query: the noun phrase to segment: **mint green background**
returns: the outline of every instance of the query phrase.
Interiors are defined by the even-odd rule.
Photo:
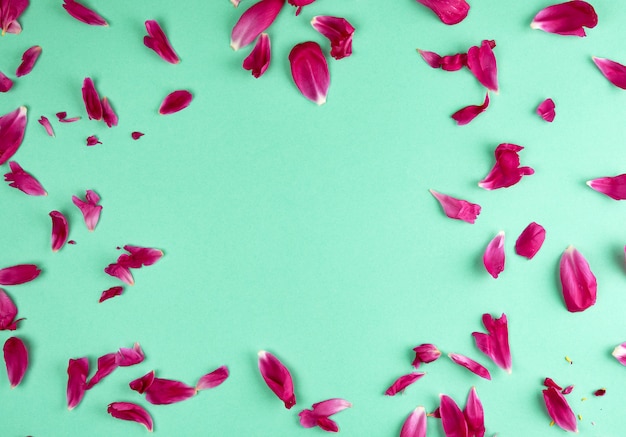
[[[252,1],[244,0],[237,10],[226,0],[174,2],[161,0],[89,1],[108,20],[110,28],[89,27],[69,17],[59,2],[34,1],[20,20],[25,31],[0,38],[0,69],[12,78],[24,50],[38,43],[44,51],[31,75],[18,79],[12,91],[0,96],[1,115],[26,104],[30,115],[24,144],[13,158],[41,181],[50,195],[35,199],[0,183],[1,266],[35,262],[44,270],[35,282],[6,289],[26,319],[14,334],[27,340],[32,362],[23,384],[14,389],[0,376],[0,436],[141,436],[146,430],[135,424],[112,419],[105,411],[111,401],[137,402],[152,412],[157,436],[268,436],[325,435],[322,430],[300,428],[296,412],[331,396],[346,398],[354,407],[335,416],[343,436],[397,436],[404,418],[419,404],[432,412],[444,392],[463,404],[472,384],[484,403],[488,436],[561,436],[562,430],[550,427],[540,394],[545,376],[576,388],[568,398],[580,421],[581,436],[623,436],[626,371],[609,353],[626,338],[623,247],[626,242],[625,205],[594,192],[584,185],[587,179],[624,173],[625,93],[609,84],[592,64],[591,55],[626,62],[626,9],[618,1],[594,0],[600,23],[586,38],[561,37],[528,28],[532,17],[549,1],[501,2],[472,1],[468,19],[449,28],[416,1],[317,0],[298,16],[287,6],[270,29],[273,63],[258,81],[239,66],[249,49],[234,52],[228,47],[231,27]],[[291,79],[287,56],[294,43],[315,39],[328,52],[328,42],[309,26],[311,17],[326,14],[346,17],[356,28],[353,57],[330,62],[331,82],[327,105],[319,107],[300,96]],[[449,73],[430,69],[415,52],[416,47],[445,54],[463,51],[485,39],[495,39],[501,89],[488,110],[469,125],[458,128],[448,116],[461,107],[482,102],[484,91],[468,71]],[[65,402],[67,359],[88,355],[94,368],[97,357],[138,341],[148,357],[138,366],[119,369],[88,393],[76,409],[68,413]],[[194,384],[199,376],[226,363],[232,375],[223,385],[177,405],[151,406],[126,383],[154,368],[159,376]],[[582,314],[568,314],[560,296],[557,267],[561,252],[571,243],[587,258],[598,280],[598,304]],[[464,353],[488,366],[494,380],[486,382],[444,358],[423,368],[429,374],[394,399],[382,395],[395,378],[411,371],[412,346],[432,341],[444,352]],[[119,297],[98,305],[99,292],[119,283],[101,271],[120,254],[115,248],[125,244],[158,247],[166,253],[161,262],[135,272],[136,284]],[[475,348],[470,332],[482,329],[481,316],[485,312],[508,315],[514,372],[508,376]],[[493,149],[502,141],[524,145],[520,160],[537,171],[512,188],[488,192],[476,186],[493,165]],[[264,384],[255,366],[260,348],[276,353],[293,372],[298,404],[288,412]],[[91,76],[102,96],[108,96],[121,120],[115,129],[87,119],[80,93],[82,79]],[[428,188],[478,203],[484,208],[475,226],[446,218]],[[145,19],[158,19],[183,62],[169,65],[142,45]],[[531,262],[514,254],[514,240],[531,220],[548,230],[544,247]],[[96,231],[89,234],[70,198],[88,189],[99,192],[104,210]],[[496,281],[485,272],[481,259],[486,244],[500,229],[506,232],[506,269]],[[57,209],[67,214],[75,244],[51,253],[49,211]],[[168,117],[156,114],[163,96],[176,89],[189,89],[195,96],[190,108]],[[557,120],[548,125],[533,112],[547,96],[556,101]],[[53,114],[61,110],[84,118],[76,124],[59,124]],[[43,114],[52,120],[57,137],[48,137],[36,120]],[[443,436],[438,421],[430,418],[428,436]],[[97,134],[104,144],[86,148],[85,137]],[[129,137],[134,129],[147,134],[136,142]],[[591,392],[606,386],[606,397],[594,398]],[[12,333],[0,332],[2,342]]]

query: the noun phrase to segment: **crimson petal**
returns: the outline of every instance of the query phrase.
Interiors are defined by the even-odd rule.
[[[121,367],[126,367],[138,364],[144,361],[145,355],[138,342],[131,348],[120,348],[116,355],[116,363]]]
[[[29,173],[23,170],[23,169],[16,161],[10,161],[9,164],[11,171],[3,176],[6,182],[12,182],[8,185],[17,189],[28,195],[35,196],[46,196],[47,193],[41,184]]]
[[[582,27],[593,28],[597,25],[598,19],[597,15],[592,5],[584,1],[574,0],[558,4],[553,5],[543,9],[535,16],[530,26],[534,29],[540,29],[546,32],[562,35],[575,36],[583,37],[587,35]]]
[[[39,46],[33,46],[25,51],[22,57],[22,63],[18,67],[16,71],[16,76],[21,77],[30,73],[34,67],[35,63],[42,52],[42,48]]]
[[[504,312],[499,319],[495,319],[489,314],[483,314],[482,319],[483,324],[487,330],[488,334],[473,331],[472,335],[474,338],[477,348],[491,359],[496,365],[505,370],[510,374],[512,372],[511,355],[508,336],[508,322]]]
[[[135,131],[131,133],[131,137],[135,140],[137,140],[144,135],[144,133]]]
[[[439,18],[444,24],[449,25],[457,24],[465,19],[471,6],[464,0],[416,0],[421,4],[431,9]]]
[[[93,377],[88,381],[85,387],[86,391],[90,389],[99,382],[105,377],[112,373],[118,366],[115,353],[108,353],[98,358],[97,363],[97,370]]]
[[[460,109],[451,116],[457,123],[459,125],[464,125],[468,124],[475,118],[487,109],[489,105],[489,95],[487,92],[484,102],[480,105],[470,105]]]
[[[29,0],[4,0],[0,2],[0,27],[2,37],[7,32],[17,34],[21,33],[21,26],[17,20],[19,17],[29,5]]]
[[[231,40],[230,44],[233,49],[237,50],[251,43],[263,32],[271,25],[284,5],[285,0],[260,0],[243,13],[233,28],[231,35]]]
[[[496,159],[496,163],[487,176],[478,183],[479,187],[490,190],[509,187],[519,182],[523,176],[534,174],[534,170],[529,167],[520,167],[520,162],[518,153],[524,148],[515,144],[505,143],[497,146],[494,153]]]
[[[86,138],[86,145],[89,146],[94,146],[98,144],[102,144],[101,140],[100,142],[97,136],[93,135],[90,136]]]
[[[25,374],[28,367],[28,351],[23,341],[17,337],[10,337],[4,344],[3,350],[7,373],[11,388],[13,388],[20,384]]]
[[[163,255],[163,251],[158,249],[142,247],[130,245],[125,245],[124,248],[131,256],[121,255],[118,259],[118,263],[133,268],[139,268],[142,266],[150,266],[157,262]]]
[[[446,437],[468,437],[468,427],[463,413],[453,399],[446,395],[441,394],[440,397],[440,408],[439,406],[442,424]]]
[[[604,177],[591,180],[587,182],[587,185],[594,190],[610,197],[616,200],[626,200],[626,174],[622,174],[614,177]]]
[[[402,376],[395,380],[390,387],[386,390],[385,395],[389,396],[393,396],[402,391],[425,375],[425,373],[419,372],[415,372]]]
[[[296,400],[294,392],[293,381],[290,373],[286,366],[276,357],[272,354],[266,351],[260,351],[258,354],[258,365],[261,375],[268,386],[284,404],[287,409],[291,408],[296,404]]]
[[[42,115],[38,121],[44,128],[49,136],[53,137],[55,136],[53,128],[48,118]]]
[[[0,288],[0,330],[17,330],[17,323],[24,319],[14,320],[18,312],[17,306],[14,303],[4,290]]]
[[[435,345],[431,344],[422,344],[412,349],[417,354],[411,365],[417,369],[421,363],[428,363],[432,362],[436,360],[441,356],[441,352],[439,350]]]
[[[573,246],[569,246],[564,252],[560,260],[559,269],[562,292],[565,304],[569,312],[580,312],[585,310],[595,304],[597,295],[597,284],[595,276],[591,271],[588,263],[581,253],[576,250]]]
[[[104,97],[101,102],[103,116],[103,120],[109,128],[115,126],[117,126],[118,122],[118,117],[113,109],[110,104],[107,97]]]
[[[271,55],[271,46],[269,37],[266,33],[262,33],[258,39],[254,47],[248,56],[244,60],[242,65],[245,70],[249,70],[255,78],[259,78],[267,69],[269,67]]]
[[[309,41],[295,45],[289,54],[289,58],[293,80],[300,91],[306,98],[320,105],[326,103],[326,98],[330,84],[330,77],[327,63],[320,46],[315,42]]]
[[[13,85],[13,81],[1,72],[0,73],[0,92],[4,93],[9,91],[12,87]]]
[[[480,205],[474,204],[470,202],[452,197],[435,191],[431,189],[430,193],[438,200],[442,207],[446,216],[450,218],[461,220],[471,224],[473,224],[480,213],[481,209]]]
[[[220,385],[227,379],[229,375],[229,369],[225,366],[221,366],[215,370],[201,377],[198,382],[196,386],[196,390],[203,390],[212,388],[216,387]]]
[[[70,359],[68,365],[67,371],[68,375],[67,392],[66,390],[68,410],[71,410],[77,406],[81,401],[84,395],[86,388],[86,381],[89,371],[89,365],[87,357],[76,359]]]
[[[27,119],[27,108],[22,106],[13,111],[2,116],[0,116],[0,165],[9,160],[16,152],[22,143],[25,131]]]
[[[329,16],[314,16],[311,23],[314,29],[330,40],[331,46],[331,56],[338,60],[352,55],[352,40],[355,29],[345,18]]]
[[[127,402],[115,402],[108,405],[107,412],[113,417],[118,419],[136,422],[143,425],[151,432],[153,431],[153,421],[149,413],[142,407],[136,404]]]
[[[614,85],[622,89],[626,89],[626,66],[616,62],[609,59],[604,58],[592,57],[592,59],[595,64],[599,69],[604,76]]]
[[[306,428],[310,428],[314,426],[318,426],[325,431],[334,432],[338,432],[339,429],[337,425],[333,420],[329,419],[329,416],[333,415],[343,410],[352,406],[350,402],[340,398],[333,398],[313,404],[312,410],[306,409],[298,413],[301,425]]]
[[[122,286],[114,286],[102,292],[99,302],[100,303],[117,296],[121,295],[124,289]]]
[[[294,15],[298,16],[301,12],[303,7],[312,3],[316,1],[314,0],[288,0],[288,3],[293,6],[297,8],[296,10],[296,14]]]
[[[426,437],[427,427],[427,416],[426,412],[424,408],[420,406],[411,412],[403,424],[400,433],[400,437]]]
[[[543,101],[538,107],[536,112],[543,119],[548,122],[552,122],[555,117],[555,105],[554,101],[550,98]]]
[[[99,96],[92,79],[88,77],[84,79],[83,84],[82,91],[83,99],[87,112],[89,119],[101,120],[103,111],[101,102]]]
[[[189,106],[192,100],[192,95],[189,91],[183,90],[177,90],[167,95],[162,102],[159,109],[159,113],[162,115],[172,114],[182,110]]]
[[[519,255],[531,259],[533,258],[542,246],[545,239],[545,229],[540,225],[532,221],[522,232],[515,243],[515,252]]]
[[[51,211],[49,214],[52,220],[52,227],[51,244],[53,252],[60,250],[66,242],[68,237],[68,223],[66,218],[61,212],[57,211]]]
[[[155,378],[155,373],[153,369],[152,371],[141,377],[134,380],[129,383],[129,387],[133,390],[141,394],[145,393],[153,383]]]
[[[183,401],[193,396],[197,393],[195,388],[187,385],[179,381],[158,378],[154,378],[152,382],[145,392],[146,398],[147,401],[155,405],[169,404]]]
[[[492,42],[484,39],[481,43],[480,47],[473,46],[468,50],[467,57],[467,67],[483,86],[492,91],[498,92],[497,67],[496,59],[492,49]]]
[[[504,242],[505,236],[504,232],[500,231],[488,244],[483,256],[483,263],[487,271],[494,279],[498,277],[500,273],[504,270],[505,264]]]
[[[119,265],[118,263],[114,263],[107,266],[104,270],[104,272],[111,276],[116,277],[129,285],[134,285],[134,280],[132,274],[127,266]]]
[[[563,394],[553,387],[549,387],[543,390],[543,396],[546,408],[550,416],[558,426],[567,431],[573,432],[577,432],[577,424],[576,417]]]
[[[86,200],[84,201],[76,196],[72,196],[72,202],[78,207],[82,214],[86,225],[89,231],[93,231],[97,225],[102,210],[102,206],[98,204],[100,198],[97,193],[91,190],[86,190]]]
[[[30,264],[25,264],[21,265],[17,265],[10,267],[0,269],[0,285],[17,285],[32,281],[33,280],[38,277],[41,271],[36,265]]]
[[[89,25],[100,26],[109,26],[105,19],[93,10],[74,0],[64,0],[63,8],[74,18],[84,23]]]
[[[475,361],[470,358],[460,354],[452,353],[447,354],[451,360],[455,363],[469,370],[473,373],[487,380],[491,380],[490,372],[483,366],[479,363]]]
[[[180,62],[180,59],[174,50],[169,40],[156,20],[146,20],[145,25],[148,35],[144,37],[143,41],[145,46],[151,49],[160,57],[164,60],[172,64],[176,64]]]

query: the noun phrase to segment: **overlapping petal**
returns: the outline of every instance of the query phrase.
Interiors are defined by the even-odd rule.
[[[22,62],[18,67],[16,71],[16,76],[21,77],[26,75],[30,73],[34,67],[35,64],[42,52],[42,47],[38,46],[33,46],[26,50],[22,56]]]
[[[215,370],[201,377],[198,382],[196,386],[196,390],[203,390],[212,388],[216,387],[220,385],[227,379],[229,375],[229,369],[225,366],[221,366]]]
[[[185,90],[176,90],[165,97],[160,106],[159,111],[160,115],[166,115],[175,113],[184,109],[189,106],[192,100],[193,96],[189,91]]]
[[[404,422],[400,432],[400,437],[426,437],[427,429],[427,415],[424,407],[419,406],[412,411]]]
[[[483,314],[482,321],[488,333],[473,332],[472,335],[474,337],[477,348],[492,360],[496,365],[510,373],[512,370],[512,364],[508,332],[508,322],[505,314],[503,313],[500,318],[495,319],[489,314]]]
[[[498,91],[497,66],[495,55],[492,48],[493,42],[484,39],[481,43],[480,47],[476,46],[470,47],[467,54],[467,64],[468,68],[481,84],[489,90],[496,92]]]
[[[496,161],[495,165],[484,179],[480,181],[478,185],[482,188],[490,190],[509,187],[519,182],[524,175],[533,175],[534,171],[531,167],[520,167],[519,153],[524,147],[508,143],[504,143],[497,146],[494,153]]]
[[[146,20],[145,25],[148,35],[144,37],[143,41],[145,46],[151,49],[160,57],[164,60],[172,64],[176,64],[180,62],[180,59],[174,50],[169,40],[159,24],[156,20]]]
[[[546,32],[553,33],[561,35],[576,36],[582,37],[587,36],[583,27],[593,28],[597,25],[598,21],[597,15],[592,5],[584,1],[572,0],[550,6],[543,9],[537,13],[530,25],[532,29],[540,29]]]
[[[315,42],[309,41],[295,45],[289,55],[292,76],[295,84],[302,94],[308,99],[320,105],[326,103],[326,98],[330,84],[330,77],[327,63],[320,46]]]
[[[196,389],[179,381],[157,378],[154,375],[154,371],[152,371],[142,377],[132,381],[129,385],[131,389],[140,393],[145,393],[147,401],[155,405],[159,405],[170,404],[183,401],[192,397],[196,394]]]
[[[0,285],[17,285],[32,281],[33,280],[38,277],[41,271],[35,264],[22,264],[0,269]]]
[[[53,252],[55,252],[61,249],[67,241],[69,229],[67,219],[61,212],[57,211],[51,211],[49,214],[52,220],[51,244]]]
[[[442,426],[446,437],[468,437],[468,427],[463,413],[459,407],[453,399],[447,395],[441,394],[440,397],[440,404],[439,411],[440,413]]]
[[[303,7],[312,3],[316,1],[314,0],[288,0],[288,3],[293,6],[297,8],[296,10],[296,14],[294,15],[298,16],[301,12]]]
[[[271,57],[271,43],[268,34],[262,33],[258,39],[254,47],[248,56],[244,60],[242,65],[245,70],[249,70],[256,79],[263,75],[269,66]]]
[[[80,116],[69,118],[67,118],[67,112],[62,111],[56,113],[57,119],[58,117],[59,122],[64,123],[70,123],[75,122],[81,119],[81,117]]]
[[[261,350],[258,354],[258,367],[262,377],[267,385],[284,404],[287,409],[292,408],[296,403],[296,399],[294,391],[293,381],[290,373],[286,366],[274,355],[266,351]]]
[[[559,267],[559,273],[564,301],[568,311],[573,312],[580,312],[585,310],[596,303],[597,293],[597,282],[595,276],[591,271],[588,263],[580,252],[570,245],[564,252],[561,257]]]
[[[452,353],[447,354],[451,360],[455,363],[469,370],[473,373],[487,380],[491,380],[491,376],[488,370],[483,366],[479,363],[472,359],[466,356],[460,354]]]
[[[235,51],[251,43],[272,24],[284,5],[285,0],[260,0],[243,13],[233,28],[231,35],[231,40],[230,45]]]
[[[500,231],[488,244],[483,255],[483,263],[487,271],[494,279],[498,277],[500,273],[504,270],[505,264],[505,257],[504,246],[505,236],[504,231]]]
[[[338,60],[352,55],[352,40],[355,29],[345,18],[330,16],[314,16],[311,22],[312,27],[330,40],[331,46],[331,56]]]
[[[540,225],[532,221],[522,232],[516,241],[515,246],[515,252],[519,255],[531,259],[533,258],[542,246],[544,242],[546,233],[545,229]]]
[[[350,402],[340,398],[334,398],[313,404],[312,409],[305,409],[298,414],[302,426],[306,428],[317,426],[326,431],[331,432],[338,432],[339,429],[336,423],[331,419],[329,417],[352,406]]]
[[[9,186],[17,189],[28,195],[35,196],[46,196],[47,193],[43,187],[36,178],[35,178],[29,173],[23,170],[23,169],[16,161],[10,161],[9,164],[11,172],[5,174],[4,177],[5,181],[10,182]]]
[[[431,9],[439,18],[444,24],[451,25],[457,24],[464,20],[467,17],[470,7],[466,0],[416,0],[421,4]]]
[[[20,24],[17,20],[24,11],[29,6],[29,0],[3,0],[0,4],[0,26],[1,34],[3,35],[7,33],[19,34],[22,29]]]
[[[89,119],[101,120],[103,113],[101,101],[99,95],[91,78],[88,77],[83,80],[82,95],[85,106]]]
[[[385,391],[385,395],[389,396],[393,396],[400,392],[403,392],[407,387],[423,377],[426,374],[422,372],[412,372],[412,373],[401,376],[395,380],[389,388]]]
[[[548,387],[542,391],[545,404],[548,413],[556,425],[567,431],[574,432],[578,432],[576,417],[567,401],[562,393],[553,387]]]
[[[482,113],[488,108],[490,100],[489,99],[489,95],[487,92],[484,102],[480,105],[470,105],[460,109],[451,116],[457,123],[457,125],[464,125],[468,124],[475,118]]]
[[[616,200],[626,200],[626,174],[622,174],[614,177],[604,177],[591,180],[587,182],[587,185],[594,190],[610,197]]]
[[[555,111],[555,103],[551,98],[547,98],[539,105],[536,112],[543,119],[548,122],[552,122],[554,119],[556,114]]]
[[[19,385],[26,373],[29,362],[28,351],[23,341],[17,337],[9,337],[3,345],[4,358],[6,366],[8,378],[12,389],[18,385]]]
[[[71,410],[79,404],[84,396],[86,388],[86,380],[89,373],[89,363],[87,357],[76,359],[70,359],[68,365],[67,371],[68,375],[68,380],[66,393],[68,409]]]
[[[27,108],[23,106],[13,111],[2,116],[0,116],[0,165],[7,161],[16,153],[23,141],[27,120]]]
[[[136,422],[146,427],[148,431],[153,431],[153,420],[147,410],[137,404],[126,402],[115,402],[108,405],[107,412],[113,417],[118,419]]]
[[[116,359],[116,353],[109,353],[99,357],[97,361],[97,368],[96,373],[92,377],[86,384],[85,389],[89,390],[90,389],[104,378],[112,373],[118,366]]]
[[[86,190],[86,199],[83,200],[76,196],[72,196],[72,201],[77,208],[81,211],[86,225],[89,231],[93,231],[97,225],[103,207],[97,203],[101,200],[98,194],[92,190]]]
[[[436,360],[441,356],[441,352],[439,350],[435,345],[431,344],[422,344],[412,349],[416,355],[412,363],[412,366],[417,369],[421,363],[428,363],[432,362]]]
[[[619,363],[625,366],[626,366],[626,342],[624,342],[614,348],[612,355],[617,359]]]
[[[93,10],[74,0],[64,0],[63,8],[74,18],[84,23],[89,25],[100,26],[108,26],[108,24],[103,17]]]
[[[128,253],[119,256],[116,263],[112,263],[104,269],[106,273],[117,278],[130,285],[134,284],[132,273],[130,272],[130,268],[140,268],[143,266],[148,266],[154,264],[163,256],[163,252],[158,249],[129,245],[125,245],[124,248]]]

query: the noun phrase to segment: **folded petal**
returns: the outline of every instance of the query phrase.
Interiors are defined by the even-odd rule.
[[[13,81],[1,72],[0,73],[0,92],[4,93],[9,91],[12,87],[13,85]]]
[[[317,426],[326,431],[331,432],[338,432],[339,430],[337,424],[328,417],[352,406],[348,401],[338,398],[334,398],[314,404],[312,410],[305,409],[298,414],[301,425],[306,428]]]
[[[114,286],[102,292],[99,302],[100,303],[117,296],[121,295],[124,289],[122,286]]]
[[[581,253],[576,250],[573,246],[569,246],[562,255],[560,260],[559,271],[563,297],[568,311],[573,312],[580,312],[585,310],[595,304],[597,295],[597,284],[595,276],[591,271],[588,263]]]
[[[84,201],[76,196],[72,196],[72,201],[77,208],[81,211],[86,225],[89,231],[93,231],[97,225],[102,210],[102,206],[98,204],[100,198],[97,193],[91,190],[86,190],[86,199]]]
[[[116,355],[116,362],[118,366],[122,367],[126,367],[138,364],[144,361],[145,355],[138,342],[131,348],[120,348]]]
[[[411,412],[403,424],[400,433],[400,437],[426,437],[427,425],[427,416],[426,412],[424,408],[420,406],[416,408]]]
[[[554,101],[550,98],[543,101],[538,107],[536,113],[543,119],[548,122],[552,122],[555,117],[555,105]]]
[[[573,385],[570,385],[566,387],[560,392],[564,395],[570,394],[573,391],[574,387]]]
[[[316,425],[322,429],[323,430],[329,432],[338,432],[339,430],[338,425],[331,419],[327,417],[317,417],[316,420]]]
[[[137,140],[141,137],[144,136],[144,133],[135,131],[131,133],[131,137],[135,140]]]
[[[576,417],[563,394],[553,387],[542,390],[546,408],[550,416],[556,425],[567,431],[573,432],[577,432],[577,422]]]
[[[500,273],[504,270],[505,264],[504,242],[505,236],[504,231],[500,231],[490,242],[487,246],[483,256],[483,263],[487,271],[494,279],[498,277]]]
[[[16,315],[17,317],[18,310],[16,306],[11,299],[4,290],[0,288],[0,330],[17,330],[17,323],[24,319],[15,320]]]
[[[412,349],[417,354],[412,364],[413,367],[418,368],[421,363],[428,363],[432,362],[436,360],[441,356],[441,352],[439,350],[435,345],[431,344],[422,344]]]
[[[34,67],[35,63],[42,52],[42,48],[39,46],[33,46],[25,51],[22,57],[22,63],[18,67],[16,71],[16,76],[21,77],[30,73]]]
[[[514,185],[520,181],[523,176],[533,174],[534,170],[529,167],[520,167],[519,153],[524,147],[513,144],[505,143],[497,146],[494,153],[496,159],[496,163],[487,176],[478,183],[479,187],[489,190],[508,187]]]
[[[52,225],[51,244],[53,252],[60,250],[66,242],[68,237],[68,223],[66,218],[61,212],[57,211],[51,211],[49,214],[52,220]]]
[[[117,126],[118,122],[118,117],[111,106],[109,102],[107,97],[104,97],[101,102],[103,120],[109,128],[115,126]]]
[[[17,285],[32,281],[33,280],[38,277],[41,271],[36,265],[30,264],[25,264],[21,265],[17,265],[10,267],[0,269],[0,285]]]
[[[313,413],[319,416],[324,416],[328,417],[346,409],[351,407],[353,405],[345,399],[337,398],[333,398],[327,400],[316,403],[312,405],[313,409]]]
[[[626,366],[626,342],[625,342],[615,347],[615,348],[612,353],[612,354],[622,365]]]
[[[468,427],[463,413],[453,399],[446,395],[440,394],[440,412],[442,425],[446,437],[468,437]]]
[[[482,40],[480,47],[473,46],[468,50],[467,57],[467,67],[483,86],[492,91],[497,92],[498,90],[497,67],[496,59],[492,47],[491,42],[487,40]]]
[[[108,353],[98,358],[97,363],[97,370],[93,377],[86,383],[85,389],[88,390],[90,389],[99,382],[105,377],[112,373],[118,366],[115,353]]]
[[[431,9],[439,18],[444,24],[449,25],[457,24],[465,19],[471,6],[464,0],[416,0],[421,4]]]
[[[593,28],[597,25],[598,19],[597,15],[592,5],[584,1],[573,0],[558,4],[553,5],[543,9],[535,16],[530,26],[534,29],[540,29],[546,32],[564,35],[583,37],[587,35],[582,27]]]
[[[80,3],[74,0],[64,0],[63,8],[74,18],[84,23],[89,25],[100,26],[109,26],[105,19],[93,10],[88,8]]]
[[[119,265],[118,263],[114,263],[107,266],[104,270],[104,272],[111,276],[116,277],[125,283],[129,285],[134,285],[134,280],[132,274],[127,266]]]
[[[28,351],[23,341],[17,337],[10,337],[4,344],[3,350],[7,373],[11,388],[15,388],[22,380],[28,367]]]
[[[23,106],[15,110],[0,117],[0,165],[7,161],[16,153],[22,142],[25,131],[27,119],[27,108]]]
[[[155,380],[155,374],[154,369],[145,375],[130,382],[129,387],[140,394],[142,394],[146,392]]]
[[[421,372],[415,372],[408,374],[404,375],[395,380],[389,388],[385,391],[385,395],[389,396],[393,396],[402,391],[425,375],[425,373]]]
[[[89,371],[89,365],[87,357],[76,359],[70,359],[68,365],[67,371],[68,375],[67,392],[66,391],[68,409],[71,410],[77,406],[83,398],[86,388],[86,381]]]
[[[345,18],[329,16],[314,16],[311,22],[312,27],[330,40],[331,46],[331,56],[338,60],[352,55],[352,40],[355,29]]]
[[[146,390],[145,393],[147,401],[155,405],[170,404],[180,402],[192,397],[196,394],[196,389],[179,381],[158,378],[154,378],[152,382]]]
[[[544,228],[540,225],[532,221],[522,232],[516,241],[515,246],[515,252],[519,255],[531,259],[534,257],[544,243],[546,233]]]
[[[118,419],[136,422],[145,426],[148,431],[153,431],[153,421],[149,413],[142,407],[134,403],[122,402],[115,402],[108,405],[107,412],[113,417]]]
[[[198,382],[196,386],[196,390],[203,390],[213,388],[218,386],[224,382],[229,376],[229,371],[227,366],[221,366],[215,370],[201,377]]]
[[[118,263],[133,268],[139,268],[143,266],[150,266],[157,262],[163,255],[163,251],[153,248],[142,247],[130,245],[125,245],[123,249],[129,252],[130,256],[123,255],[118,258]]]
[[[101,140],[100,142],[97,136],[93,135],[90,135],[86,140],[86,145],[89,146],[94,146],[98,144],[102,144]]]
[[[172,64],[176,64],[180,62],[180,59],[174,50],[169,40],[156,20],[146,20],[145,25],[148,35],[144,37],[143,41],[145,46],[151,49],[164,60]]]
[[[288,3],[293,6],[297,8],[296,10],[296,14],[295,15],[297,16],[301,13],[302,7],[310,4],[316,1],[314,0],[288,0]]]
[[[42,115],[38,121],[44,128],[49,136],[54,137],[54,131],[52,126],[48,118]]]
[[[254,47],[248,56],[244,60],[242,65],[245,70],[249,70],[255,78],[259,78],[267,69],[269,67],[271,55],[271,46],[268,34],[262,33],[258,39]]]
[[[82,90],[83,99],[85,106],[89,119],[100,120],[102,119],[102,112],[103,114],[102,106],[99,95],[91,78],[88,77],[84,79]]]
[[[457,123],[457,125],[464,125],[468,124],[475,118],[487,109],[489,105],[489,95],[487,92],[484,102],[480,105],[470,105],[460,109],[451,116]]]
[[[189,106],[192,100],[192,95],[189,91],[183,90],[177,90],[167,95],[162,102],[159,109],[159,113],[162,115],[172,114],[182,110]]]
[[[317,425],[317,419],[318,417],[314,414],[312,410],[306,409],[305,409],[298,413],[300,424],[305,428],[311,428]]]
[[[293,80],[300,91],[306,98],[320,105],[325,103],[330,83],[330,77],[327,63],[320,46],[315,42],[308,41],[294,46],[289,54],[289,58]]]
[[[235,51],[251,43],[263,32],[271,25],[284,5],[285,0],[260,0],[243,13],[233,28],[231,35],[231,40],[230,45]]]
[[[502,314],[500,318],[495,319],[489,314],[483,314],[482,318],[483,324],[487,330],[488,334],[476,332],[471,333],[476,343],[477,348],[491,359],[496,365],[505,370],[510,374],[512,370],[511,357],[508,335],[508,322],[505,314]]]
[[[466,356],[460,354],[452,353],[447,354],[451,360],[455,363],[469,370],[473,373],[487,380],[492,380],[489,371],[483,366],[479,363]]]
[[[594,190],[610,197],[616,200],[626,200],[626,174],[622,174],[614,177],[603,177],[587,181],[587,185]]]
[[[472,387],[469,393],[463,413],[468,427],[468,436],[475,437],[484,437],[485,433],[484,416],[484,412],[482,404],[476,392],[475,387]]]
[[[29,173],[23,170],[23,169],[16,161],[10,161],[9,164],[11,170],[12,171],[4,175],[5,181],[10,182],[9,186],[17,189],[28,195],[35,196],[46,196],[47,193],[41,184]]]
[[[17,20],[19,17],[29,5],[29,0],[5,0],[0,3],[0,28],[2,36],[4,36],[5,32],[17,34],[21,32],[21,27]]]
[[[294,392],[293,381],[290,373],[286,366],[276,357],[272,354],[266,351],[260,351],[258,354],[258,366],[262,377],[268,386],[284,404],[287,409],[291,408],[296,404],[296,400]]]

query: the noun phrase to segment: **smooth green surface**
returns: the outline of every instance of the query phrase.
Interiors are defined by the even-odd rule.
[[[528,28],[533,15],[550,2],[472,2],[468,19],[449,28],[416,1],[317,0],[297,17],[288,5],[270,29],[273,59],[266,75],[256,81],[240,66],[249,49],[230,50],[229,32],[250,0],[235,9],[225,0],[175,2],[160,0],[88,2],[110,22],[110,28],[90,27],[71,18],[58,1],[34,1],[20,20],[25,31],[0,38],[0,70],[12,77],[23,51],[37,43],[44,51],[34,70],[0,98],[1,115],[25,104],[30,113],[25,140],[14,159],[41,181],[50,195],[36,199],[0,184],[0,267],[31,262],[43,267],[41,278],[28,284],[6,288],[25,319],[15,333],[28,343],[32,362],[23,384],[11,391],[6,378],[0,378],[0,436],[145,436],[141,426],[112,419],[105,411],[111,401],[137,402],[152,412],[157,436],[268,436],[325,435],[322,430],[300,428],[296,412],[326,398],[343,397],[354,405],[335,417],[344,436],[397,436],[404,418],[418,405],[434,411],[441,392],[452,396],[462,405],[473,384],[484,403],[488,434],[502,437],[563,435],[550,426],[540,393],[545,376],[576,388],[568,398],[580,421],[581,436],[624,436],[626,370],[610,356],[613,347],[626,339],[623,247],[626,242],[626,207],[585,187],[585,180],[624,173],[625,92],[610,85],[591,63],[592,54],[625,63],[626,9],[620,2],[593,0],[601,23],[584,38],[561,37]],[[327,53],[329,44],[308,25],[314,15],[344,16],[356,27],[353,57],[330,62],[331,84],[327,105],[318,107],[301,96],[291,80],[287,56],[294,43],[317,40]],[[450,73],[430,69],[415,52],[416,47],[445,54],[464,51],[484,39],[495,39],[501,89],[487,110],[468,126],[459,127],[448,117],[462,106],[481,103],[485,92],[468,71]],[[141,343],[147,358],[138,366],[119,369],[91,390],[76,409],[68,413],[65,402],[67,359],[88,356],[94,369],[97,356]],[[194,384],[199,376],[225,363],[232,374],[223,385],[177,405],[152,406],[126,384],[154,368],[159,376]],[[598,304],[582,314],[568,314],[560,296],[557,267],[561,252],[571,243],[584,253],[599,281]],[[492,381],[482,380],[444,358],[423,368],[429,374],[394,399],[382,395],[395,378],[411,371],[412,346],[432,341],[443,351],[466,354],[490,368]],[[117,298],[98,305],[99,292],[120,282],[102,273],[124,244],[158,247],[166,254],[157,264],[135,271],[136,284]],[[508,314],[514,373],[507,375],[476,349],[470,332],[482,329],[481,314]],[[502,141],[524,145],[520,160],[537,171],[514,187],[488,192],[476,186],[493,165],[493,150]],[[277,354],[293,373],[298,404],[287,412],[258,375],[256,353],[263,348]],[[87,119],[80,92],[82,79],[92,76],[101,95],[107,95],[121,119],[114,129]],[[429,192],[430,188],[480,204],[484,208],[475,225],[447,219]],[[170,66],[142,45],[146,19],[158,19],[183,62]],[[547,228],[546,244],[531,262],[514,254],[514,240],[531,220]],[[99,192],[104,210],[96,231],[89,234],[70,198],[88,189]],[[500,230],[506,231],[506,269],[496,281],[485,272],[480,257],[489,240]],[[64,211],[70,221],[70,237],[78,243],[50,252],[50,210]],[[156,114],[163,96],[176,89],[189,89],[195,96],[189,108],[172,116]],[[547,96],[556,100],[557,120],[548,125],[533,112]],[[84,117],[75,124],[59,124],[54,116],[59,110]],[[57,137],[48,137],[36,120],[43,114],[52,120]],[[429,419],[429,436],[443,436],[438,420]],[[85,137],[97,134],[104,144],[86,148]],[[606,386],[606,397],[596,399],[591,392]],[[146,134],[136,142],[129,135],[135,129]],[[0,331],[2,342],[12,334]]]

